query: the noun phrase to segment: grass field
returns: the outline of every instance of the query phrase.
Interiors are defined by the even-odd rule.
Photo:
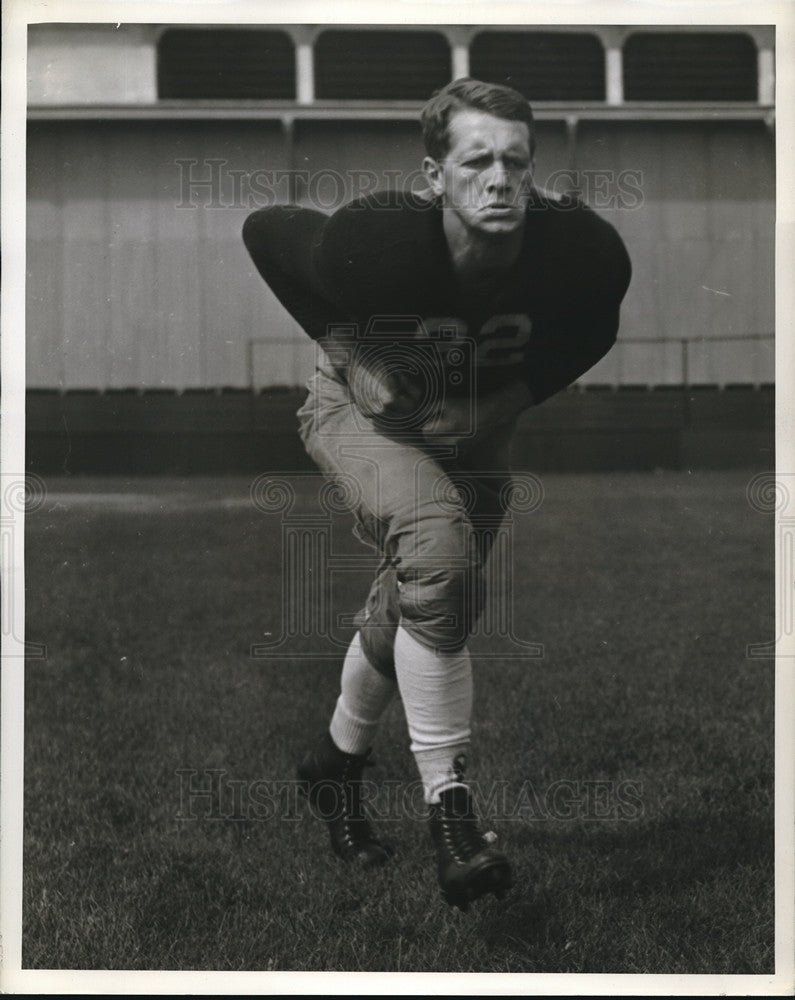
[[[330,855],[325,828],[291,796],[296,757],[325,727],[336,696],[338,669],[331,641],[295,636],[281,650],[293,657],[251,658],[249,648],[283,627],[280,518],[254,509],[244,479],[51,479],[44,505],[27,519],[27,638],[47,645],[47,657],[28,663],[26,717],[23,968],[677,973],[763,974],[773,972],[773,661],[746,658],[746,645],[773,638],[773,520],[751,508],[744,493],[751,472],[543,475],[544,500],[538,511],[516,518],[514,624],[517,636],[544,644],[543,659],[520,659],[508,639],[475,638],[475,766],[471,776],[501,845],[514,862],[518,883],[503,903],[482,899],[466,915],[447,908],[439,897],[428,834],[410,790],[415,777],[399,702],[391,705],[375,748],[377,763],[370,776],[393,796],[375,799],[381,829],[399,850],[391,866],[373,875],[348,870]],[[336,611],[353,611],[366,590],[369,567],[362,564],[331,596]],[[342,516],[338,545],[345,554],[363,553]]]

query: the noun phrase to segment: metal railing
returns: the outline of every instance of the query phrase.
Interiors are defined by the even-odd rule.
[[[774,333],[750,333],[748,334],[701,337],[619,337],[618,342],[605,359],[579,380],[578,385],[606,385],[614,388],[631,385],[643,385],[649,388],[668,386],[715,386],[719,388],[735,384],[751,385],[757,388],[774,382]],[[762,348],[761,344],[769,344],[771,349]],[[738,350],[740,344],[748,345]]]
[[[625,386],[644,386],[650,389],[667,386],[687,387],[700,385],[722,387],[735,384],[751,385],[756,388],[774,383],[774,333],[751,333],[718,337],[621,337],[608,355],[576,383],[579,388],[604,387],[616,389]],[[303,386],[315,369],[317,346],[308,338],[278,337],[268,338],[260,337],[248,339],[246,358],[248,387],[254,392],[273,386]],[[736,345],[749,345],[743,352],[737,352]],[[722,355],[717,349],[731,345]],[[768,343],[769,349],[760,346]]]

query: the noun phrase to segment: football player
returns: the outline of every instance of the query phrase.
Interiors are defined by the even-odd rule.
[[[404,707],[414,757],[423,786],[443,897],[460,908],[489,891],[502,898],[512,879],[509,861],[479,829],[465,770],[471,736],[472,670],[467,640],[483,603],[482,569],[505,505],[511,441],[519,414],[573,382],[605,355],[617,338],[620,304],[630,281],[629,255],[615,229],[576,199],[551,199],[533,185],[535,137],[532,111],[525,98],[510,88],[463,78],[439,90],[421,111],[428,195],[389,191],[357,199],[330,215],[294,206],[258,210],[246,219],[243,238],[258,270],[282,303],[320,346],[320,362],[298,417],[307,452],[327,475],[351,485],[359,537],[377,548],[383,557],[342,668],[340,691],[327,731],[299,764],[299,775],[329,826],[332,848],[343,858],[365,866],[385,863],[393,852],[376,834],[361,803],[361,783],[380,718],[397,690]]]

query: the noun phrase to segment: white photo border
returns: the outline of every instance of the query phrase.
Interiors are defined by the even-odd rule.
[[[551,0],[544,2],[402,2],[396,6],[373,2],[301,0],[288,5],[267,0],[50,0],[5,0],[3,7],[2,126],[2,354],[2,425],[0,429],[0,467],[5,475],[24,477],[25,375],[25,163],[27,26],[37,22],[330,24],[334,23],[477,24],[764,24],[776,27],[776,330],[776,473],[795,473],[795,338],[790,334],[795,320],[795,106],[795,4],[789,3],[676,2],[606,2]],[[793,636],[783,636],[776,666],[776,972],[774,976],[523,974],[424,974],[380,973],[200,972],[29,970],[21,969],[24,640],[24,512],[8,510],[4,495],[2,515],[15,517],[12,547],[3,554],[2,589],[14,620],[3,627],[2,718],[0,753],[0,880],[3,890],[0,900],[0,991],[10,993],[184,994],[203,995],[321,994],[564,995],[792,995],[795,990],[795,877],[793,870],[795,835],[795,747],[793,709]],[[777,551],[777,594],[794,583],[781,578],[782,568]]]

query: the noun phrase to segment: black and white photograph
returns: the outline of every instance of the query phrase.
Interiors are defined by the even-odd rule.
[[[2,598],[2,979],[3,992],[793,995],[793,668],[795,475],[790,446],[793,197],[791,173],[795,14],[790,5],[576,4],[402,7],[272,3],[15,3],[3,10]]]

